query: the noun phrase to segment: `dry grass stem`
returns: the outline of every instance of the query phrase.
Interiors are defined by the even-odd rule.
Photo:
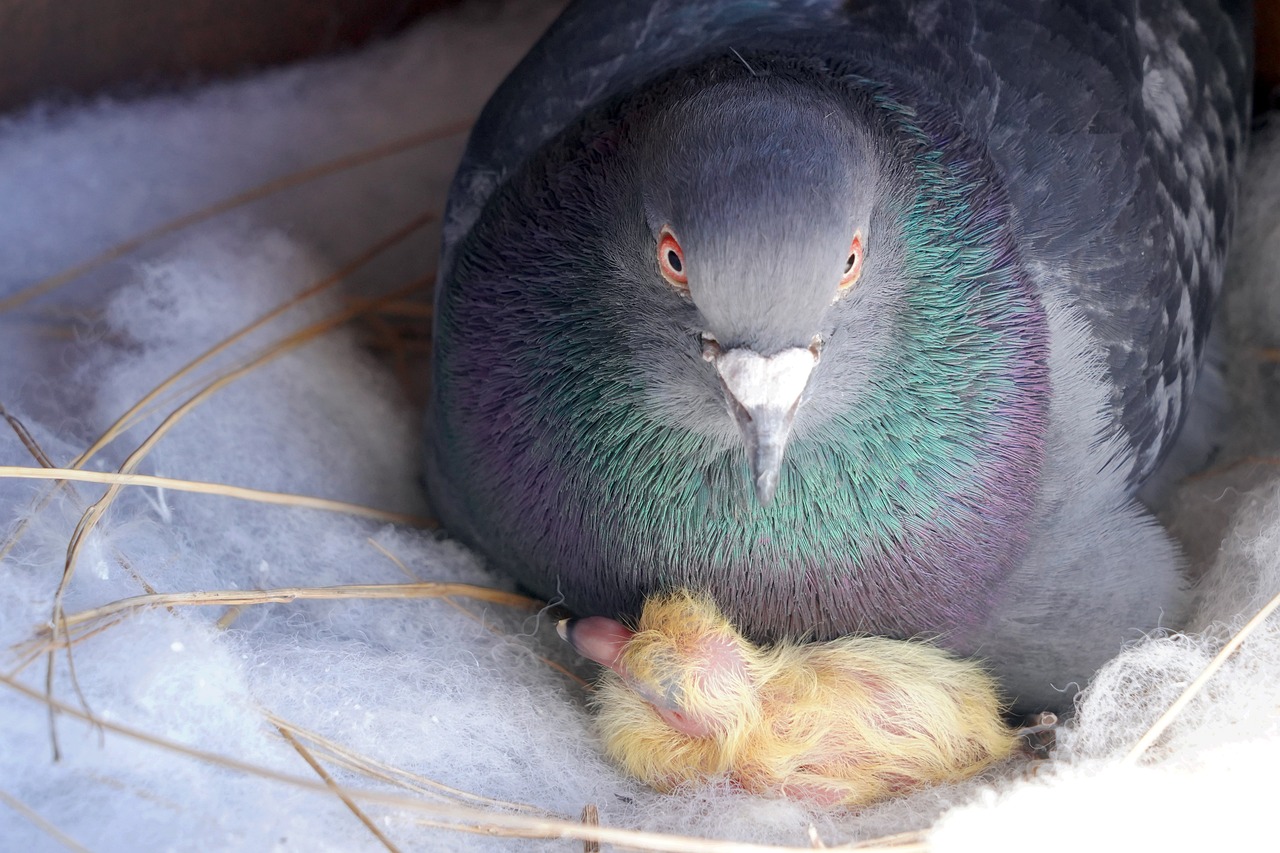
[[[508,638],[508,634],[492,625],[473,612],[456,601],[446,599],[445,603],[464,616],[477,624],[494,635],[501,638]],[[591,689],[588,681],[559,663],[541,655],[534,653],[533,657],[551,669],[584,688]]]
[[[542,602],[520,594],[462,583],[440,582],[420,582],[407,584],[342,585],[329,587],[293,587],[264,590],[229,590],[147,594],[128,598],[63,617],[60,627],[70,629],[120,614],[159,607],[250,605],[289,603],[300,600],[344,600],[431,599],[461,596],[519,608],[539,608]],[[38,636],[47,637],[55,629],[42,625],[37,631]]]
[[[591,827],[582,823],[562,820],[522,819],[517,816],[494,814],[487,820],[449,822],[445,820],[417,819],[419,825],[492,837],[539,839],[559,839],[611,844],[613,849],[644,851],[652,853],[812,853],[812,848],[703,838],[699,837],[601,826]],[[855,848],[869,853],[927,853],[929,846],[923,844],[913,847],[897,845],[888,847],[870,846]]]
[[[41,628],[42,636],[17,644],[12,648],[19,659],[14,668],[8,671],[8,676],[15,677],[43,657],[61,648],[77,645],[98,635],[124,622],[126,616],[122,615],[77,632],[72,629],[61,635],[57,642],[52,639],[50,630],[46,625]]]
[[[55,467],[48,455],[20,421],[11,415],[0,404],[0,413],[15,431],[28,451],[44,469],[50,469]],[[113,554],[117,562],[148,594],[157,592],[136,570],[129,559],[117,549]],[[30,517],[24,517],[17,524],[12,534],[0,549],[0,560],[4,559],[17,544],[28,526]],[[41,512],[47,507],[67,480],[59,478],[52,489],[45,493],[33,512],[32,516]],[[71,499],[78,509],[83,511],[83,505],[76,493],[71,490]],[[69,641],[68,646],[87,637],[82,635],[73,642]],[[20,668],[24,668],[31,662],[26,662]]]
[[[39,445],[22,422],[17,418],[8,412],[4,406],[0,403],[0,416],[6,421],[30,454],[42,467],[51,468],[56,466]]]
[[[148,789],[145,784],[135,780],[126,781],[106,775],[101,771],[91,771],[86,774],[96,782],[120,794],[132,796],[138,799],[155,805],[173,814],[181,814],[190,806],[187,802],[173,797],[163,796],[156,792]],[[176,790],[172,793],[181,793]]]
[[[255,360],[218,378],[169,414],[120,467],[119,474],[131,474],[159,440],[190,411],[217,391],[271,360],[385,301],[391,302],[419,288],[422,282],[434,278],[429,275],[405,287],[370,302],[368,306],[348,310],[292,334]],[[55,593],[51,622],[57,630],[63,616],[63,600],[74,574],[79,554],[84,542],[119,493],[121,485],[112,483],[102,497],[83,513],[68,544],[62,575]],[[68,642],[66,649],[72,684],[79,696],[80,691]],[[52,690],[55,663],[51,652],[47,663],[46,682],[48,689]],[[50,717],[50,737],[55,758],[59,753],[54,718]],[[79,465],[89,457],[82,454]]]
[[[16,434],[22,444],[41,467],[52,468],[56,466],[21,422],[0,405],[0,413]],[[30,516],[21,518],[0,548],[0,560],[4,559],[20,541],[30,522]],[[60,480],[44,494],[31,515],[37,515],[45,509],[65,483]]]
[[[330,775],[303,744],[296,739],[286,726],[277,726],[277,731],[297,752],[353,814],[385,848],[393,853],[399,853],[399,849],[373,822],[361,809],[334,781]]]
[[[597,805],[588,803],[583,809],[579,820],[585,825],[599,827],[599,815]],[[583,843],[584,853],[600,853],[600,845],[598,840],[592,839],[588,839]]]
[[[473,119],[467,119],[449,123],[282,176],[193,212],[171,220],[124,241],[90,259],[34,284],[0,301],[0,314],[15,309],[31,300],[44,295],[111,261],[131,253],[151,241],[210,219],[236,208],[327,175],[347,170],[464,132],[471,126]]]
[[[344,795],[363,804],[378,804],[429,815],[433,825],[457,831],[477,832],[488,835],[506,834],[524,838],[595,840],[627,849],[680,853],[808,853],[809,848],[736,842],[605,827],[588,827],[576,821],[506,813],[453,804],[432,803],[398,794],[340,788]],[[8,677],[0,676],[0,683],[36,702],[46,704],[50,710],[96,725],[101,729],[174,753],[183,755],[243,773],[293,786],[298,789],[332,795],[335,789],[323,782],[278,771],[238,759],[184,745],[116,722],[99,720],[80,709],[68,705]],[[926,850],[926,846],[912,847],[895,846],[881,848],[863,845],[860,850],[901,853],[905,850]]]
[[[22,816],[56,841],[71,850],[89,853],[88,849],[73,839],[28,806],[2,789],[0,789],[0,801]]]
[[[71,467],[81,468],[104,447],[130,425],[136,414],[177,382],[251,334],[305,301],[333,287],[384,252],[407,238],[438,217],[434,211],[426,211],[377,241],[341,267],[224,339],[185,365],[156,386],[116,420],[93,444],[72,463]],[[350,318],[376,310],[384,304],[396,304],[405,293],[397,290],[395,298],[368,298],[342,312],[339,316]]]
[[[20,322],[20,328],[34,339],[49,340],[63,342],[75,342],[82,339],[78,327],[84,322],[84,317],[78,317],[73,320],[65,319],[56,320],[30,316],[23,316]],[[0,325],[0,337],[6,334],[4,328]],[[5,322],[6,318],[0,315],[0,324]],[[91,312],[86,311],[86,316]]]
[[[367,538],[366,542],[377,551],[389,560],[394,565],[408,578],[412,581],[417,582],[423,580],[419,576],[412,572],[404,562],[399,557],[373,538]]]
[[[497,636],[505,638],[509,636],[483,620],[479,616],[452,599],[445,599],[445,603],[463,615]],[[535,658],[550,668],[583,687],[589,688],[589,683],[578,675],[557,662],[541,655],[534,654]],[[409,578],[417,580],[417,576],[412,573],[402,560],[373,539],[368,539],[367,542],[391,561]],[[541,607],[543,602],[536,602],[537,606]]]
[[[1229,640],[1204,669],[1187,687],[1124,757],[1121,764],[1130,765],[1135,764],[1151,746],[1168,728],[1182,711],[1200,692],[1206,684],[1255,630],[1280,606],[1280,593],[1278,593]]]
[[[923,851],[928,850],[927,833],[920,831],[909,831],[880,837],[863,842],[840,846],[831,849],[869,850],[882,851]]]
[[[531,805],[486,797],[449,786],[435,780],[394,767],[354,752],[314,732],[309,731],[264,710],[264,716],[273,726],[286,728],[297,737],[308,742],[314,751],[322,752],[329,761],[368,778],[427,796],[458,803],[485,805],[510,811],[527,813],[545,817],[560,817],[551,812]]]
[[[113,555],[117,563],[143,589],[146,594],[154,594],[158,591],[137,571],[132,562],[128,557],[117,551]]]
[[[384,303],[395,303],[430,280],[429,276],[406,288],[379,299],[374,299],[291,336],[260,358],[219,378],[169,414],[156,430],[129,456],[119,470],[120,474],[130,474],[161,437],[189,411],[213,393],[269,360],[346,320],[371,310]],[[337,275],[331,275],[302,295],[284,304],[222,343],[154,389],[120,419],[92,446],[73,463],[73,468],[82,466],[120,431],[138,409],[142,408],[206,357],[211,357],[304,298],[332,285],[354,269],[434,219],[436,214],[428,211],[369,248]],[[55,595],[51,622],[57,630],[63,615],[63,600],[72,578],[82,544],[119,493],[120,484],[111,484],[106,493],[83,513],[68,545],[62,575]],[[115,257],[162,233],[189,225],[257,196],[237,196],[225,204],[173,222],[130,243],[116,247]],[[69,280],[88,267],[82,266],[55,279],[18,294],[19,303]],[[68,637],[66,647],[72,684],[83,702],[71,655],[71,643]],[[52,690],[55,663],[51,651],[46,672],[47,690]],[[50,716],[50,734],[55,757],[59,754],[54,719]],[[10,422],[21,438],[27,432],[17,420]],[[0,304],[0,311],[14,306],[13,299]],[[275,192],[284,186],[278,183],[266,187]],[[317,173],[312,170],[301,174],[307,180]],[[356,161],[343,158],[344,168]],[[11,539],[5,550],[12,548],[15,538]],[[34,454],[39,447],[28,446]],[[383,157],[388,148],[379,149]]]
[[[429,518],[374,508],[347,502],[289,493],[276,492],[232,485],[140,474],[88,471],[58,468],[34,468],[19,466],[0,466],[0,477],[42,480],[74,481],[109,485],[117,487],[129,486],[165,489],[181,492],[214,495],[261,503],[327,511],[427,529],[435,528],[436,523]]]
[[[43,512],[67,481],[61,478],[43,495],[30,515],[21,519],[11,535],[0,549],[0,560],[4,559],[16,545],[27,528],[30,518]],[[48,455],[20,421],[11,415],[0,404],[0,413],[15,431],[28,451],[44,469],[56,467]],[[125,555],[117,550],[114,555],[119,565],[149,593],[155,592],[154,588],[139,574]],[[78,510],[83,512],[84,506],[76,492],[70,491],[72,501]]]
[[[345,311],[290,335],[255,360],[218,378],[169,414],[118,469],[120,474],[131,474],[165,434],[193,409],[217,391],[273,359],[309,341],[359,314],[358,310]],[[87,509],[78,522],[68,546],[64,570],[55,594],[51,623],[56,627],[60,625],[63,614],[63,600],[74,573],[79,553],[85,540],[114,501],[122,486],[112,483],[100,499]],[[389,301],[420,286],[416,281],[383,297]],[[47,679],[51,685],[53,662],[50,658]]]
[[[243,608],[238,605],[229,607],[225,613],[216,621],[215,626],[219,631],[224,631],[230,628],[243,612]]]

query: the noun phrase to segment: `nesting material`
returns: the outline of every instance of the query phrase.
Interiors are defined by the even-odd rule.
[[[634,633],[612,620],[596,617],[565,623],[564,634],[579,651],[607,666],[596,699],[603,742],[611,757],[631,774],[662,792],[723,775],[746,791],[772,796],[795,797],[826,805],[861,806],[919,786],[963,780],[1011,754],[1016,736],[1004,725],[996,683],[978,664],[957,659],[930,644],[871,637],[850,637],[819,644],[782,643],[763,648],[746,641],[709,598],[678,591],[648,598]]]
[[[1280,435],[1280,138],[1268,131],[1254,140],[1222,320],[1233,408],[1212,473],[1184,483],[1169,512],[1203,576],[1191,637],[1134,638],[1088,688],[1051,761],[1002,763],[966,781],[929,786],[857,810],[757,796],[719,779],[661,795],[607,762],[582,685],[550,663],[591,675],[538,612],[470,598],[358,598],[350,587],[440,580],[512,588],[451,540],[399,523],[150,486],[124,488],[84,542],[61,604],[70,619],[152,591],[190,596],[73,625],[74,650],[48,655],[48,626],[76,527],[106,487],[0,477],[0,848],[24,851],[67,850],[62,838],[92,850],[581,851],[584,806],[596,806],[601,830],[769,843],[804,850],[908,832],[919,850],[1256,849],[1267,844],[1280,730],[1280,632],[1273,623],[1246,643],[1152,747],[1129,765],[1124,756],[1248,616],[1280,588],[1280,496],[1275,487]],[[306,183],[156,240],[18,306],[1,302],[143,232],[268,181],[471,116],[561,4],[532,1],[467,5],[371,51],[145,101],[40,107],[0,123],[0,402],[30,439],[0,419],[0,465],[70,464],[134,404],[193,359],[317,283],[425,211],[440,211],[462,135]],[[419,412],[399,378],[425,375],[425,350],[408,348],[391,365],[368,352],[412,305],[358,327],[333,330],[229,382],[187,412],[137,462],[138,473],[330,498],[413,515],[425,513],[418,481]],[[116,471],[186,399],[306,327],[409,284],[433,269],[437,234],[418,232],[324,296],[262,326],[151,402],[85,468]],[[64,711],[52,717],[43,698],[49,685]],[[325,597],[289,599],[295,589],[328,590]],[[700,850],[696,842],[665,840],[665,849]],[[236,593],[237,607],[216,603],[215,591]],[[653,837],[634,834],[625,843],[643,850]]]

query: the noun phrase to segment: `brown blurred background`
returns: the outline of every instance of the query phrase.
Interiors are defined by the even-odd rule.
[[[350,49],[401,30],[428,11],[450,4],[453,0],[0,0],[0,113],[40,97],[68,101],[102,91],[125,95],[153,90],[161,86],[228,76],[313,55]]]
[[[1260,110],[1278,105],[1272,101],[1272,94],[1280,85],[1280,0],[1255,0],[1256,18],[1256,66],[1258,105]]]
[[[73,99],[101,91],[129,95],[167,85],[227,76],[312,55],[349,49],[401,30],[422,15],[457,0],[0,0],[0,113],[38,98]],[[1271,93],[1280,83],[1280,0],[1257,0],[1259,107],[1270,106]]]

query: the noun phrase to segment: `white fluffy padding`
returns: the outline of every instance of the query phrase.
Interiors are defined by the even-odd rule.
[[[459,598],[475,620],[440,601],[310,601],[247,607],[221,627],[222,607],[178,607],[134,614],[77,645],[73,664],[84,705],[99,719],[290,776],[319,780],[271,720],[317,733],[360,757],[488,797],[520,801],[570,819],[594,802],[605,825],[810,846],[810,826],[828,844],[932,826],[936,850],[1253,848],[1270,820],[1280,701],[1280,632],[1271,627],[1252,638],[1139,765],[1123,765],[1119,758],[1209,659],[1229,632],[1280,588],[1280,495],[1267,465],[1246,465],[1185,484],[1171,518],[1206,570],[1193,636],[1148,640],[1116,657],[1084,695],[1079,720],[1061,733],[1058,758],[1031,773],[1020,763],[959,787],[931,790],[853,814],[753,798],[717,786],[663,797],[622,778],[602,760],[580,687],[539,658],[571,662],[548,623],[535,615]],[[38,109],[0,123],[0,299],[142,230],[280,174],[471,113],[553,13],[556,3],[522,2],[495,14],[488,5],[432,20],[394,43],[351,56],[149,101]],[[122,411],[174,370],[441,198],[462,141],[458,138],[301,188],[162,240],[0,318],[0,399],[58,465],[77,457]],[[14,850],[61,849],[41,820],[93,850],[384,849],[339,799],[57,717],[61,761],[52,762],[49,718],[42,704],[0,683],[0,846]],[[411,513],[423,513],[416,472],[419,419],[385,369],[341,331],[259,368],[194,409],[145,459],[139,472],[336,498]],[[126,489],[86,543],[65,603],[69,614],[155,589],[172,592],[452,580],[507,587],[460,547],[429,534],[335,514],[168,491]],[[1280,327],[1276,248],[1280,243],[1280,138],[1258,140],[1227,306],[1231,387],[1243,412],[1219,459],[1276,451],[1277,367],[1264,361]],[[46,659],[26,662],[23,645],[46,623],[74,524],[103,488],[76,484],[46,504],[47,484],[0,478],[0,533],[24,532],[0,567],[0,674],[43,692]],[[362,811],[400,849],[571,848],[566,842],[487,839],[423,825],[414,808],[373,804]],[[355,280],[345,293],[384,292],[432,268],[436,237],[421,236]],[[203,382],[344,303],[333,295],[273,325],[202,373]],[[87,467],[113,470],[198,384],[186,383]],[[324,760],[325,769],[343,786],[435,800]],[[0,464],[34,465],[19,439],[0,423]],[[54,698],[81,707],[64,654],[55,663]]]

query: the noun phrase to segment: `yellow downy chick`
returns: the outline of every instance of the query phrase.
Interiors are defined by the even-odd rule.
[[[963,779],[1010,755],[1017,737],[1003,722],[996,684],[977,664],[957,659],[929,644],[870,637],[849,637],[818,644],[784,643],[762,649],[745,640],[709,599],[680,590],[648,599],[635,632],[613,620],[597,617],[561,622],[560,632],[581,654],[607,666],[595,699],[606,752],[627,771],[660,791],[725,773],[747,791],[852,806],[866,804],[916,786]]]

